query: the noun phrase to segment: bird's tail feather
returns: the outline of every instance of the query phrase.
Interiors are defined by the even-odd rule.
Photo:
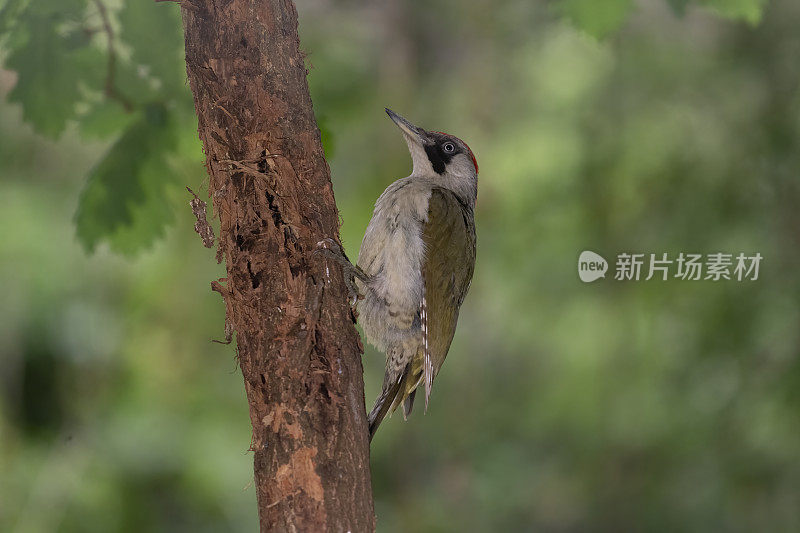
[[[409,416],[412,411],[415,397],[416,389],[413,389],[403,402],[403,413],[405,420]]]
[[[400,379],[384,388],[381,394],[376,401],[371,411],[368,416],[368,420],[370,437],[370,441],[372,440],[378,427],[388,412],[394,401],[400,389],[400,384],[404,380]]]
[[[413,405],[414,398],[413,392],[406,398],[404,398],[406,391],[410,388],[408,385],[412,369],[411,363],[409,362],[400,376],[394,383],[384,383],[384,388],[381,394],[376,401],[374,406],[368,416],[370,435],[371,440],[380,424],[385,417],[387,413],[392,412],[403,402],[403,406],[404,418],[410,413]]]

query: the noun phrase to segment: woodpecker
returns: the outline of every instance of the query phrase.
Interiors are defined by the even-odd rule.
[[[403,404],[404,419],[411,413],[417,388],[424,383],[426,411],[429,402],[433,381],[441,368],[454,336],[460,308],[469,289],[474,270],[476,247],[474,211],[477,196],[478,164],[470,148],[459,138],[444,133],[424,130],[387,108],[386,112],[399,128],[408,146],[413,165],[411,174],[390,184],[378,199],[361,244],[356,266],[351,265],[339,250],[339,258],[358,291],[358,319],[369,342],[387,355],[382,391],[368,416],[370,440],[387,413]]]

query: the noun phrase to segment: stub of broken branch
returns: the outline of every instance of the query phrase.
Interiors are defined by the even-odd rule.
[[[233,329],[231,323],[226,316],[224,330],[225,337],[224,340],[212,339],[211,338],[211,342],[220,344],[227,345],[231,344],[232,340],[233,333]]]
[[[230,292],[228,288],[221,283],[223,282],[227,282],[227,278],[222,278],[211,282],[211,287],[212,291],[219,293],[224,299],[226,306],[225,328],[224,326],[225,339],[223,340],[212,339],[212,342],[226,345],[231,343],[234,329],[230,319],[232,310],[231,309]]]
[[[196,220],[194,228],[203,241],[203,245],[207,248],[212,248],[214,245],[215,235],[210,225],[207,220],[206,211],[206,203],[202,200],[188,187],[185,188],[193,195],[193,199],[189,202]]]

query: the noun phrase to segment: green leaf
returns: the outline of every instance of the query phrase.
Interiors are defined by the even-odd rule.
[[[88,108],[90,109],[78,117],[79,123],[79,129],[82,135],[88,139],[96,139],[100,140],[112,138],[120,131],[126,128],[137,116],[135,113],[127,112],[119,102],[104,98]]]
[[[556,5],[558,10],[576,26],[597,39],[602,39],[620,28],[627,18],[632,8],[632,0],[562,0]]]
[[[724,17],[736,20],[743,20],[752,25],[758,24],[761,20],[764,8],[768,0],[700,0],[698,4],[711,10]]]
[[[132,49],[132,60],[135,64],[147,67],[150,75],[159,80],[168,91],[184,91],[185,75],[184,45],[179,7],[170,3],[158,3],[148,0],[127,1],[119,14],[122,40]]]
[[[58,137],[63,131],[67,121],[76,116],[76,104],[82,100],[84,93],[83,88],[94,88],[98,90],[102,85],[102,73],[105,69],[105,60],[99,50],[90,46],[76,47],[74,33],[58,32],[55,16],[29,12],[21,20],[27,34],[25,40],[9,54],[5,67],[18,74],[17,83],[8,96],[8,101],[22,104],[23,118],[39,132],[50,137]]]
[[[130,60],[118,58],[114,77],[115,85],[120,92],[137,107],[142,106],[155,101],[164,101],[163,95],[159,95],[158,83],[144,73],[134,64]]]
[[[154,105],[146,108],[136,121],[131,124],[92,171],[80,199],[75,218],[79,240],[90,253],[101,241],[108,241],[113,251],[127,255],[132,255],[147,247],[164,234],[165,226],[174,219],[174,215],[167,194],[171,184],[175,183],[177,178],[167,159],[176,146],[177,133],[173,119],[163,106]]]

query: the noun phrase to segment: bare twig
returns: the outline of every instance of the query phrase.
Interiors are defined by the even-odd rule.
[[[227,282],[227,278],[221,278],[211,282],[211,287],[212,291],[219,293],[223,298],[227,298],[230,293],[226,286],[222,286],[221,282]]]
[[[231,323],[226,316],[224,330],[225,336],[225,340],[211,339],[212,342],[220,344],[227,345],[231,344],[232,340],[233,329]]]
[[[185,188],[195,197],[189,202],[196,220],[194,228],[203,241],[203,245],[207,248],[213,248],[215,237],[213,230],[207,220],[206,215],[206,203],[202,200],[188,187]]]
[[[107,71],[104,90],[107,97],[120,103],[126,112],[132,112],[134,109],[132,102],[119,92],[115,85],[116,67],[116,52],[114,46],[114,34],[105,4],[100,0],[94,0],[103,22],[103,30],[106,34],[107,40],[107,52],[108,56]]]

